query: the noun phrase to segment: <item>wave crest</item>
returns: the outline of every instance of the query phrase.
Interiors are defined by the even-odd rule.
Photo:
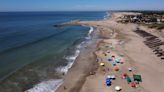
[[[52,79],[53,80],[44,81],[36,85],[32,88],[28,90],[24,91],[25,92],[52,92],[56,91],[58,87],[62,84],[63,80],[61,79],[56,80]]]

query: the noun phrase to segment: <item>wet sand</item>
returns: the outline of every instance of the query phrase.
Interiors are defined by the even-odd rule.
[[[164,65],[163,61],[154,54],[150,48],[149,48],[142,42],[145,40],[134,32],[133,31],[139,26],[135,24],[124,24],[118,23],[116,22],[118,18],[124,14],[130,14],[128,13],[113,13],[111,17],[111,18],[105,20],[97,21],[80,21],[65,23],[68,24],[83,25],[92,26],[96,28],[94,32],[92,33],[93,35],[92,41],[89,43],[87,47],[83,48],[80,54],[73,65],[69,70],[67,74],[64,78],[64,83],[60,86],[56,92],[115,92],[114,88],[118,85],[122,87],[122,88],[121,92],[163,92],[164,88],[164,71],[163,69]],[[143,80],[138,86],[137,84],[137,88],[132,88],[125,80],[121,78],[121,73],[127,73],[130,77],[134,74],[139,74],[142,76],[142,80]],[[119,58],[125,62],[122,64],[117,64],[118,68],[119,66],[119,71],[114,71],[113,68],[114,66],[107,60],[112,56],[116,56],[114,57]],[[108,86],[105,85],[105,79],[107,75],[112,74],[113,74],[116,76],[116,80],[112,80],[112,85],[108,87]],[[134,70],[131,72],[129,72],[128,69],[130,67]],[[98,65],[102,62],[106,64],[103,66]]]

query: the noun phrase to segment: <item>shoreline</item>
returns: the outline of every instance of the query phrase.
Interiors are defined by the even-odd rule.
[[[160,62],[161,60],[154,55],[150,49],[143,43],[144,39],[135,33],[134,30],[136,30],[138,26],[135,24],[125,24],[117,23],[117,19],[124,14],[129,14],[131,13],[121,12],[116,12],[118,13],[113,13],[111,14],[111,18],[105,20],[93,21],[74,21],[68,22],[63,24],[66,25],[83,25],[92,26],[96,28],[93,32],[94,35],[91,43],[81,51],[80,55],[78,56],[73,65],[69,70],[67,74],[64,78],[63,84],[54,92],[99,92],[101,91],[106,92],[108,91],[115,92],[114,89],[115,86],[120,85],[122,88],[122,92],[153,92],[155,91],[162,92],[163,88],[161,88],[162,84],[159,85],[159,81],[164,80],[164,74],[163,76],[164,71],[162,71],[164,64]],[[144,81],[137,85],[137,88],[130,87],[124,80],[119,77],[123,72],[127,72],[131,77],[134,74],[141,74],[142,77]],[[114,55],[124,60],[125,64],[121,64],[123,65],[117,64],[120,69],[120,71],[118,72],[114,72],[111,65],[107,60],[110,55],[110,54],[106,52],[109,51]],[[108,87],[104,84],[105,78],[108,74],[113,74],[117,77],[115,81],[112,81],[112,86]],[[129,72],[126,70],[130,67],[134,68],[133,72]],[[100,61],[101,62],[105,63],[105,67],[103,67],[99,66]],[[154,74],[157,75],[158,79],[154,79],[153,76]],[[141,29],[143,28],[139,26]],[[107,55],[107,57],[105,56],[103,55]],[[157,67],[159,68],[154,68]],[[152,69],[151,71],[149,70]]]
[[[92,24],[90,25],[90,23],[86,23],[90,21],[84,22],[84,23],[77,23],[81,21],[77,21],[77,20],[69,22],[64,23],[62,25],[81,25],[81,26],[88,26],[89,27],[92,28],[92,31],[91,32],[89,31],[89,34],[94,34],[94,36],[91,37],[92,40],[90,41],[91,43],[88,44],[87,45],[86,47],[81,50],[80,54],[77,57],[75,60],[71,68],[69,68],[69,70],[66,75],[64,76],[64,80],[66,80],[69,79],[69,75],[67,75],[67,74],[71,73],[72,71],[74,71],[74,69],[73,68],[76,68],[78,66],[78,63],[81,61],[81,58],[85,52],[85,55],[84,56],[86,56],[86,54],[89,55],[92,53],[93,55],[92,57],[89,57],[89,59],[91,59],[92,58],[93,60],[90,60],[90,62],[94,63],[96,65],[92,66],[92,64],[88,64],[89,66],[92,66],[92,69],[89,72],[88,69],[83,69],[85,72],[82,76],[80,76],[79,80],[81,83],[79,83],[79,85],[76,85],[76,87],[71,88],[70,92],[79,92],[87,77],[90,76],[90,73],[94,73],[94,71],[96,71],[98,67],[98,65],[97,62],[95,62],[97,57],[96,55],[96,53],[95,54],[96,50],[99,45],[99,43],[101,43],[102,38],[104,38],[103,36],[105,35],[103,35],[102,31],[100,31],[100,29],[97,26],[99,26],[99,25],[92,25]],[[55,92],[59,92],[63,90],[63,87],[64,89],[66,88],[67,89],[67,87],[66,86],[64,86],[65,84],[68,85],[64,82],[57,88],[57,90],[55,90]],[[85,50],[88,49],[88,47],[92,47],[89,49],[89,52],[91,52],[91,53],[86,53],[86,52],[88,52],[88,50]],[[105,20],[110,18],[102,19]],[[92,46],[96,45],[95,47]],[[91,48],[92,48],[92,51],[91,51]],[[83,65],[83,64],[80,64]],[[109,17],[109,16],[108,16]],[[93,28],[94,27],[94,28]],[[97,44],[97,45],[96,44]],[[87,68],[87,67],[86,68]],[[76,70],[75,70],[76,71]],[[82,77],[82,78],[81,78]],[[78,86],[78,87],[77,87]]]
[[[79,91],[82,85],[85,81],[85,79],[88,75],[89,77],[89,73],[95,70],[96,67],[97,66],[94,61],[96,61],[95,58],[95,57],[94,53],[93,53],[96,48],[95,43],[97,43],[95,39],[94,42],[92,38],[91,37],[92,41],[89,41],[85,47],[81,49],[80,53],[77,57],[72,66],[64,77],[64,80],[69,80],[72,76],[73,78],[72,74],[77,73],[76,68],[80,68],[78,72],[83,74],[76,75],[76,78],[78,79],[74,79],[71,81],[76,81],[73,83],[77,84],[77,86],[72,88],[71,87],[71,91]],[[58,92],[61,88],[62,91],[63,87],[66,88],[67,88],[67,87],[63,85],[68,85],[66,84],[68,83],[64,82],[63,83],[57,90]],[[95,29],[94,31],[93,30],[91,34],[95,34]],[[85,59],[86,59],[85,57],[87,56],[85,55],[89,55],[89,56],[86,58],[90,60],[86,60]],[[80,66],[85,64],[84,63],[86,64],[85,67]],[[91,61],[90,64],[86,61],[90,61]],[[85,61],[86,62],[77,62],[80,61]],[[87,67],[91,66],[93,67],[90,68]],[[70,86],[70,82],[68,82],[69,84]],[[95,65],[94,68],[93,65],[94,65]],[[78,81],[78,85],[77,83]]]
[[[75,49],[74,54],[69,55],[65,57],[64,57],[68,62],[69,63],[65,66],[60,66],[55,69],[56,72],[60,74],[58,75],[61,75],[61,78],[57,79],[51,79],[39,82],[39,83],[35,85],[31,88],[25,91],[26,92],[31,92],[40,91],[42,92],[43,90],[46,91],[44,90],[49,91],[47,90],[51,91],[54,90],[52,89],[57,90],[59,86],[60,87],[62,85],[63,81],[63,77],[66,75],[67,75],[68,70],[72,67],[79,55],[82,49],[84,49],[84,48],[88,43],[89,42],[91,41],[91,37],[92,33],[94,30],[95,29],[91,26],[86,26],[82,25],[85,27],[91,28],[88,30],[88,33],[85,38],[85,40],[75,46]]]

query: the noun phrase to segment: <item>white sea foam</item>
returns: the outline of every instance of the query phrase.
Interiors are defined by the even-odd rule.
[[[24,92],[55,92],[60,85],[62,84],[63,80],[61,79],[56,80],[54,79],[50,79],[52,80],[44,81],[36,85],[32,88]],[[58,73],[62,73],[66,74],[68,71],[72,66],[74,62],[80,53],[80,50],[83,44],[85,44],[85,41],[82,41],[84,42],[80,42],[82,43],[80,44],[75,48],[77,48],[74,54],[75,55],[68,56],[64,58],[68,61],[68,64],[65,66],[61,66],[55,69]],[[94,30],[94,28],[92,27],[90,27],[90,30],[89,30],[87,39],[91,39],[91,34]]]
[[[88,34],[90,35],[94,30],[93,26],[92,28],[91,26]]]
[[[106,12],[106,15],[104,16],[104,20],[108,19],[111,15],[111,13],[110,12]]]
[[[61,79],[56,80],[52,79],[51,80],[45,81],[42,82],[36,85],[32,88],[28,90],[24,91],[27,92],[52,92],[56,91],[58,87],[62,84],[63,80]]]
[[[56,80],[54,79],[50,79],[52,80],[44,81],[36,85],[32,88],[24,92],[55,92],[60,85],[61,85],[63,80],[61,79]],[[79,48],[82,46],[78,45],[77,48],[79,49],[76,50],[74,55],[68,56],[65,58],[69,61],[68,62],[67,66],[60,67],[56,68],[56,71],[60,73],[65,73],[65,75],[72,66],[75,60],[78,56],[80,52]]]
[[[89,40],[90,38],[91,40],[91,35],[94,30],[94,28],[90,26],[90,31],[89,29],[88,36],[85,38]]]
[[[74,62],[78,56],[80,52],[80,50],[78,49],[76,50],[74,55],[68,56],[65,58],[69,61],[68,62],[67,66],[63,66],[56,68],[56,70],[57,72],[66,74],[68,71],[72,66]]]
[[[82,41],[84,42],[80,42],[82,43],[80,44],[76,47],[77,49],[75,52],[75,54],[70,56],[67,56],[66,59],[68,62],[67,66],[61,66],[57,68],[56,67],[56,71],[59,73],[62,73],[67,74],[68,71],[72,66],[74,62],[80,53],[80,48],[81,48],[84,43],[85,45],[85,41]],[[88,37],[85,39],[91,39],[91,34],[94,30],[93,26],[92,28],[91,26],[90,29],[88,33]]]

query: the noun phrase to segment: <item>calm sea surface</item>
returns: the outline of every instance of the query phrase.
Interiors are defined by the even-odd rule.
[[[71,25],[58,28],[54,27],[53,25],[64,22],[77,19],[84,20],[94,20],[103,19],[106,13],[107,12],[13,12],[7,13],[0,13],[0,80],[1,78],[0,87],[0,92],[22,92],[30,88],[37,83],[46,80],[56,78],[60,78],[59,74],[55,73],[57,68],[61,66],[66,66],[69,61],[66,57],[71,55],[75,55],[77,47],[80,43],[86,40],[86,36],[88,36],[88,32],[90,29],[90,27],[77,26]]]

